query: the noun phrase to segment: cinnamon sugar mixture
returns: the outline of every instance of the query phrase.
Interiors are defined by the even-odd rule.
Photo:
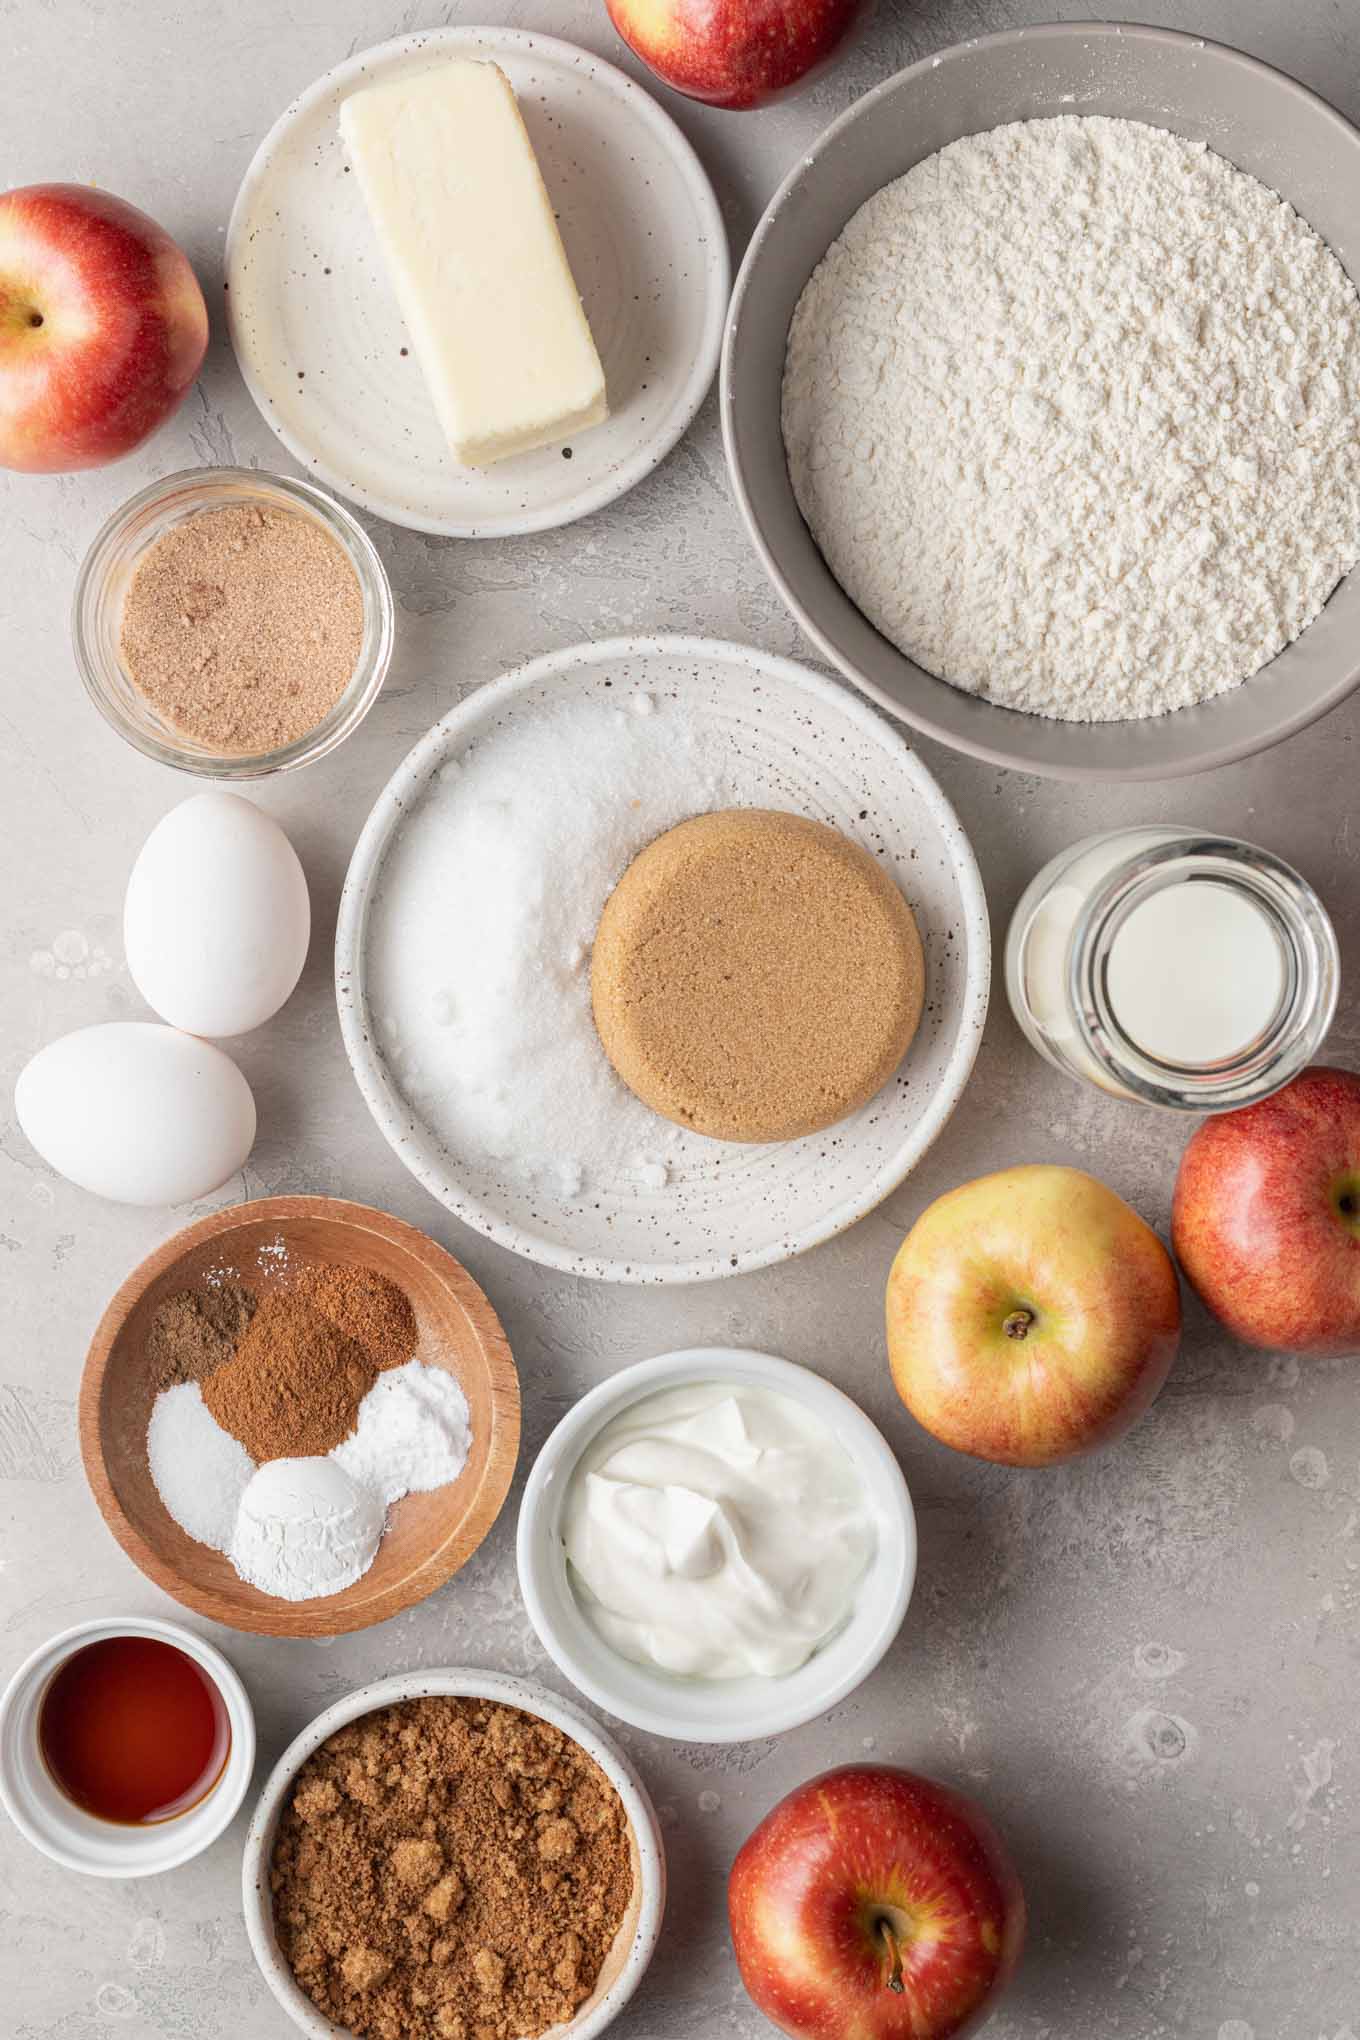
[[[528,2040],[569,2018],[590,1995],[630,1901],[633,1873],[629,1828],[621,1801],[597,1765],[568,1736],[534,1716],[487,1701],[430,1696],[380,1710],[337,1732],[303,1766],[280,1822],[270,1871],[277,1941],[300,1986],[324,2014],[363,2040]]]
[[[363,638],[364,610],[359,578],[341,547],[317,521],[304,513],[244,503],[199,512],[167,528],[140,559],[124,600],[119,652],[134,687],[169,724],[191,739],[225,753],[256,754],[293,742],[314,728],[331,711],[353,675]]]

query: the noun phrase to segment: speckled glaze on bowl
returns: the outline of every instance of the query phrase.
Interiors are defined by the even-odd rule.
[[[1158,717],[1101,724],[1062,723],[998,706],[932,677],[878,633],[836,582],[801,518],[789,480],[780,424],[780,392],[788,327],[799,296],[827,248],[862,204],[884,185],[959,137],[1019,120],[1096,114],[1140,120],[1201,141],[1282,194],[1328,243],[1354,279],[1360,276],[1360,132],[1308,89],[1251,57],[1186,34],[1138,25],[1077,23],[1020,29],[968,41],[914,64],[855,102],[800,160],[776,193],[750,242],[733,294],[722,366],[722,424],[734,489],[757,552],[792,613],[824,655],[880,705],[942,742],[993,763],[1069,780],[1160,779],[1208,769],[1268,748],[1331,710],[1360,683],[1360,571],[1350,574],[1301,637],[1246,683],[1206,703]]]
[[[448,536],[502,536],[543,530],[584,516],[626,492],[661,462],[692,420],[715,375],[731,278],[728,245],[716,198],[698,157],[668,113],[644,90],[607,62],[567,42],[516,28],[457,26],[400,37],[350,58],[321,77],[287,109],[261,144],[241,186],[228,229],[226,255],[228,328],[243,377],[267,423],[309,472],[372,512],[402,526]],[[457,466],[440,428],[355,177],[348,173],[337,125],[340,102],[360,87],[420,72],[456,57],[495,61],[506,72],[518,96],[605,369],[611,417],[567,446],[553,445],[477,471]]]
[[[842,685],[787,660],[738,645],[688,636],[609,640],[549,654],[477,691],[422,738],[379,797],[356,846],[340,904],[336,943],[337,995],[344,1041],[363,1097],[393,1149],[428,1190],[465,1222],[526,1257],[580,1275],[632,1284],[705,1281],[779,1263],[841,1232],[884,1199],[919,1161],[950,1116],[971,1071],[988,1006],[990,943],[985,899],[974,856],[950,804],[901,733]],[[706,722],[758,781],[760,805],[807,813],[836,827],[880,857],[917,915],[926,957],[926,1010],[898,1076],[859,1112],[821,1134],[765,1147],[705,1141],[702,1159],[678,1164],[658,1189],[632,1181],[600,1186],[570,1204],[487,1174],[445,1148],[407,1102],[384,1057],[369,1011],[364,959],[372,917],[384,912],[383,865],[390,846],[433,775],[448,761],[550,705],[599,699],[621,708],[635,692],[676,700],[690,722]]]
[[[246,1836],[242,1868],[243,1911],[252,1951],[272,1994],[295,2024],[313,2040],[347,2040],[347,2031],[326,2018],[298,1986],[275,1940],[269,1874],[277,1826],[291,1785],[303,1763],[337,1730],[377,1709],[429,1696],[458,1696],[484,1699],[537,1716],[575,1741],[608,1777],[624,1807],[632,1844],[633,1896],[593,1991],[571,2020],[548,2029],[540,2040],[593,2040],[621,2013],[646,1971],[659,1937],[666,1896],[665,1858],[659,1822],[646,1788],[621,1750],[582,1709],[544,1688],[506,1674],[476,1670],[430,1669],[386,1677],[356,1690],[321,1713],[284,1751],[263,1787]]]

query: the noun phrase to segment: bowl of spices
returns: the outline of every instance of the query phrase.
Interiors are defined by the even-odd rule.
[[[206,1848],[228,1828],[250,1783],[255,1755],[255,1729],[250,1703],[241,1680],[219,1650],[179,1625],[155,1619],[115,1618],[79,1624],[42,1644],[15,1673],[0,1703],[0,1802],[27,1841],[65,1867],[100,1877],[140,1877],[175,1868]]]
[[[442,1585],[475,1550],[500,1512],[519,1448],[519,1394],[514,1362],[492,1306],[464,1269],[425,1235],[381,1212],[342,1200],[284,1196],[212,1214],[172,1238],[135,1269],[110,1302],[91,1342],[81,1389],[80,1432],[86,1475],[109,1528],[143,1573],[185,1605],[232,1627],[266,1634],[324,1636],[360,1629],[398,1613]]]
[[[250,1824],[243,1860],[243,1909],[254,1954],[275,1997],[300,2028],[317,2039],[465,2040],[482,2032],[510,2040],[592,2040],[626,2005],[654,1953],[664,1908],[665,1870],[659,1823],[645,1788],[622,1753],[581,1709],[541,1688],[499,1673],[430,1670],[379,1680],[326,1709],[287,1749],[267,1781]]]
[[[218,780],[246,779],[295,768],[326,755],[359,725],[382,687],[393,647],[394,607],[385,569],[361,525],[338,502],[312,484],[253,470],[224,468],[178,472],[139,492],[110,518],[91,545],[78,576],[71,619],[76,657],[87,691],[108,721],[135,747],[160,762]]]

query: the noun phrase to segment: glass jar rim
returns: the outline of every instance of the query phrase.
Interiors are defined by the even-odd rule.
[[[1268,851],[1237,838],[1186,830],[1169,839],[1134,850],[1106,873],[1080,908],[1070,935],[1066,962],[1068,1000],[1082,1046],[1113,1085],[1144,1101],[1177,1109],[1220,1111],[1248,1104],[1282,1087],[1312,1059],[1332,1023],[1339,991],[1339,949],[1331,921],[1313,888],[1292,866]],[[1286,953],[1287,983],[1279,1007],[1264,1031],[1233,1054],[1211,1064],[1181,1064],[1147,1053],[1126,1031],[1115,1012],[1108,986],[1108,958],[1116,935],[1137,907],[1172,885],[1194,882],[1216,883],[1244,893],[1269,920]]]

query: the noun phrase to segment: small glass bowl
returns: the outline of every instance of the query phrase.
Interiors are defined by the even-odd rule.
[[[161,479],[131,498],[104,524],[85,557],[76,584],[71,618],[75,655],[87,692],[107,720],[127,742],[155,761],[215,780],[243,780],[294,769],[329,754],[359,725],[379,693],[390,662],[394,631],[394,603],[383,563],[362,527],[336,500],[309,483],[255,470],[227,467],[186,470]],[[133,573],[143,554],[169,527],[206,510],[250,504],[287,510],[313,518],[342,548],[358,577],[364,608],[364,635],[352,677],[332,709],[310,730],[283,747],[256,753],[217,751],[171,726],[137,690],[118,653],[123,602]]]

